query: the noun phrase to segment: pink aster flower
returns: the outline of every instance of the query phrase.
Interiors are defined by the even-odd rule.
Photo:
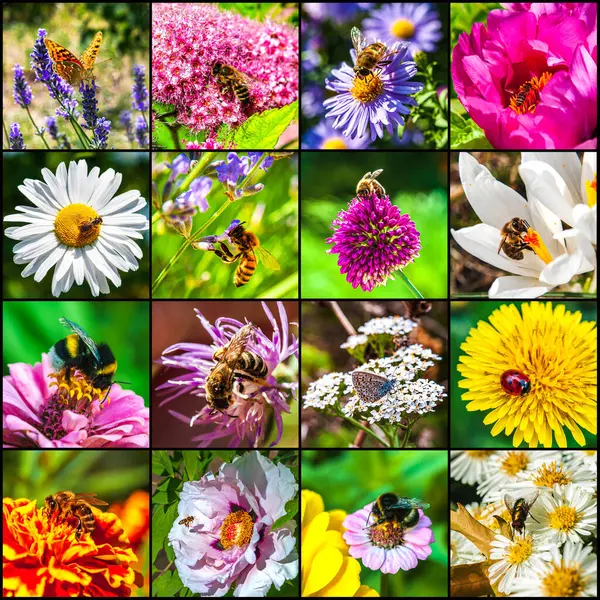
[[[153,5],[152,95],[155,100],[174,105],[178,113],[178,121],[195,132],[204,131],[211,140],[223,123],[236,128],[252,114],[290,104],[298,98],[298,34],[296,28],[268,21],[258,22],[219,8],[213,4],[200,4],[171,3]],[[216,62],[232,66],[250,78],[250,102],[246,109],[231,91],[224,91],[211,72]]]
[[[298,576],[298,556],[295,545],[295,521],[291,520],[276,530],[272,529],[274,522],[286,514],[285,504],[297,496],[298,486],[290,469],[281,463],[277,464],[255,451],[234,458],[232,464],[224,463],[216,474],[210,472],[197,481],[184,483],[179,502],[178,515],[168,537],[175,554],[175,565],[183,584],[193,592],[209,596],[223,596],[233,587],[235,597],[264,597],[273,585],[278,591],[286,581]],[[193,517],[188,527],[178,522],[187,517]]]
[[[114,384],[110,389],[108,399],[104,402],[105,392],[92,388],[76,371],[67,384],[61,376],[54,373],[49,355],[43,353],[41,362],[32,366],[24,363],[9,364],[10,375],[3,377],[3,447],[8,448],[149,448],[149,411],[141,397]],[[67,389],[74,393],[74,397],[67,397]]]
[[[435,541],[431,527],[432,523],[430,519],[425,516],[422,509],[418,509],[419,515],[419,521],[414,527],[404,530],[397,526],[386,523],[374,526],[367,526],[367,522],[374,503],[370,503],[362,509],[347,516],[343,522],[343,526],[346,530],[343,536],[349,547],[349,554],[355,558],[361,559],[364,565],[371,570],[379,570],[386,574],[395,574],[401,569],[405,571],[415,568],[420,560],[425,560],[432,552],[430,545]]]
[[[183,374],[175,376],[156,388],[167,396],[160,404],[161,406],[183,395],[191,395],[196,399],[190,404],[200,409],[191,418],[169,409],[172,416],[201,430],[201,434],[191,439],[201,447],[219,445],[231,448],[258,447],[263,443],[271,413],[275,420],[278,438],[270,445],[274,446],[280,441],[283,431],[282,413],[290,413],[289,403],[297,394],[297,382],[281,385],[273,374],[277,366],[285,362],[292,356],[298,357],[299,346],[297,338],[288,332],[289,324],[283,302],[277,302],[281,326],[263,301],[262,306],[273,328],[272,337],[256,327],[245,345],[246,350],[260,356],[268,370],[262,381],[253,382],[241,376],[236,376],[231,398],[232,402],[225,412],[216,410],[207,404],[205,388],[208,376],[217,363],[213,358],[215,351],[228,345],[234,336],[245,324],[231,318],[219,318],[213,326],[198,309],[194,310],[200,321],[213,340],[213,345],[186,343],[174,344],[163,351],[161,361],[164,366],[185,370]],[[185,402],[190,406],[189,397]]]
[[[562,3],[555,5],[546,3],[537,5],[509,5],[511,10],[492,10],[488,15],[487,26],[475,22],[471,34],[462,33],[452,55],[452,77],[458,97],[474,122],[482,128],[491,144],[498,149],[578,149],[597,147],[597,47],[596,38],[597,20],[595,3],[584,9],[573,8],[580,5]]]

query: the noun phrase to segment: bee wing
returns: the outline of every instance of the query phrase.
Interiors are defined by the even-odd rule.
[[[258,256],[265,267],[272,270],[279,270],[280,266],[278,262],[275,257],[262,246],[257,246],[259,247],[254,248],[255,254]]]
[[[88,493],[82,493],[80,494],[75,494],[75,500],[82,500],[90,504],[100,506],[108,506],[108,503],[96,498],[96,494]]]
[[[82,328],[75,323],[63,317],[58,320],[64,326],[72,330],[72,332],[77,334],[84,342],[97,361],[100,362],[100,356],[97,347],[95,343]]]
[[[355,50],[356,50],[357,54],[361,52],[367,45],[367,41],[365,37],[361,31],[357,27],[353,27],[351,31],[351,39]]]
[[[240,356],[245,349],[249,339],[254,329],[254,324],[247,324],[238,331],[232,338],[225,351],[221,357],[221,361],[226,362],[232,369],[236,367]]]
[[[509,494],[505,494],[503,498],[505,504],[509,511],[510,512],[512,513],[514,508],[515,500]]]
[[[503,238],[501,240],[500,244],[498,248],[497,254],[499,254],[508,236],[508,234],[505,234]]]
[[[424,502],[419,499],[415,498],[398,498],[398,502],[391,506],[391,508],[405,508],[403,509],[412,508],[419,508],[426,509],[430,507],[430,504]]]
[[[378,169],[380,170],[377,170],[372,173],[371,174],[371,178],[374,179],[380,175],[383,171],[383,169]]]

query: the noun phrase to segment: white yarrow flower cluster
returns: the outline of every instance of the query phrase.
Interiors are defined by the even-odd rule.
[[[352,381],[350,373],[341,373],[335,372],[327,374],[315,381],[310,383],[308,389],[303,398],[303,408],[313,408],[322,410],[336,405],[342,397],[350,393],[352,389]]]
[[[350,335],[345,343],[341,344],[340,348],[345,349],[352,349],[367,344],[369,340],[368,336],[363,334],[359,334],[355,335]]]
[[[376,317],[357,328],[359,332],[366,335],[380,335],[384,334],[393,335],[406,335],[412,331],[418,325],[415,321],[398,316]]]

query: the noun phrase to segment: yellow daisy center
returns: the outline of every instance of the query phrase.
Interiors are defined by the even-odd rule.
[[[534,77],[524,83],[520,86],[518,91],[511,96],[509,104],[510,108],[517,114],[524,114],[528,112],[533,114],[540,100],[540,92],[550,80],[553,74],[549,72],[545,72],[539,77]]]
[[[326,140],[322,145],[322,149],[331,149],[335,150],[342,149],[347,149],[347,146],[343,138],[339,137],[331,137]]]
[[[249,513],[243,510],[238,510],[227,515],[220,529],[220,543],[223,549],[227,550],[235,546],[241,547],[249,543],[252,537],[254,525],[253,521]]]
[[[570,471],[563,471],[563,466],[554,461],[549,464],[544,463],[535,473],[532,479],[536,486],[552,488],[554,484],[565,486],[572,482],[571,473]]]
[[[351,95],[358,101],[364,103],[370,102],[374,100],[383,93],[383,83],[377,74],[371,76],[369,75],[363,78],[355,77],[351,91]]]
[[[544,591],[543,595],[547,597],[578,597],[583,595],[582,593],[587,583],[587,578],[583,577],[579,565],[571,566],[562,565],[560,566],[555,566],[552,572],[547,575],[543,578],[541,587]]]
[[[60,242],[71,247],[83,247],[91,244],[99,237],[102,219],[98,213],[92,208],[84,204],[77,203],[68,205],[59,211],[55,219],[54,228],[55,233]]]
[[[517,565],[521,564],[529,559],[533,550],[531,537],[527,536],[522,538],[517,536],[511,544],[506,559],[510,564]]]
[[[567,533],[573,530],[580,520],[580,514],[573,508],[569,506],[561,506],[556,508],[553,512],[549,514],[551,527],[556,530]]]
[[[411,39],[414,35],[415,31],[415,27],[413,23],[409,20],[404,18],[400,18],[395,21],[391,26],[391,32],[393,36],[398,38],[405,39]]]
[[[587,203],[590,208],[596,205],[597,201],[597,176],[595,173],[593,181],[586,180],[585,183],[587,199]]]
[[[510,452],[502,461],[500,469],[506,474],[510,476],[513,476],[526,469],[526,468],[529,463],[529,458],[525,452]]]

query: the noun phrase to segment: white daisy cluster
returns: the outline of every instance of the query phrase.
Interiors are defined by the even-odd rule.
[[[352,381],[350,373],[341,373],[334,372],[325,375],[319,379],[310,383],[307,391],[304,397],[303,408],[312,408],[321,410],[334,406],[339,403],[342,397],[350,393],[352,389]]]
[[[365,335],[406,335],[417,327],[417,323],[412,320],[397,316],[382,317],[374,318],[357,328],[359,332]]]
[[[493,451],[452,451],[451,478],[476,487],[482,501],[465,507],[476,520],[496,533],[490,556],[492,563],[489,569],[490,582],[503,594],[510,596],[545,597],[550,596],[597,596],[597,559],[593,551],[594,540],[597,535],[597,452],[585,450],[554,451],[527,450]],[[477,563],[484,560],[476,546],[465,535],[452,531],[452,565]],[[494,516],[500,517],[510,524],[513,519],[509,507],[519,499],[524,499],[531,505],[524,530],[520,532],[511,527],[512,540],[502,534]]]

